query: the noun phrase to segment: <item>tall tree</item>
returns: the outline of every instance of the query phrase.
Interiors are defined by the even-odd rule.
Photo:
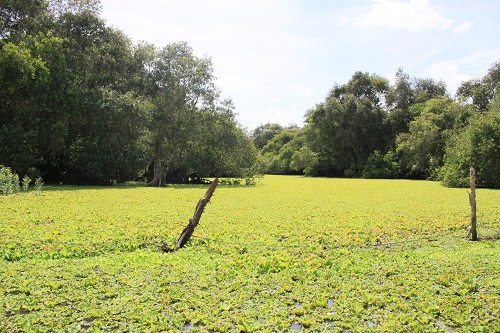
[[[407,132],[409,124],[418,114],[410,112],[410,107],[416,104],[424,102],[431,99],[446,96],[446,85],[441,81],[436,81],[430,78],[415,78],[411,79],[409,75],[403,72],[403,68],[399,68],[396,73],[395,78],[395,84],[389,88],[385,97],[385,101],[388,114],[386,121],[393,141],[399,133]]]
[[[184,42],[170,44],[157,52],[152,71],[152,78],[154,83],[153,100],[155,105],[150,126],[152,145],[152,162],[153,176],[150,184],[154,186],[163,186],[172,181],[180,181],[189,175],[189,169],[186,162],[194,146],[193,141],[201,139],[195,136],[200,125],[202,111],[213,109],[219,93],[215,87],[211,59],[206,57],[200,58],[195,56],[192,49]]]
[[[230,101],[219,101],[219,91],[215,88],[211,59],[207,57],[197,58],[186,43],[173,43],[162,49],[146,44],[132,45],[131,40],[120,31],[107,26],[101,17],[99,0],[3,0],[0,10],[0,124],[0,162],[20,173],[30,170],[33,175],[42,173],[51,180],[62,180],[68,182],[109,184],[137,177],[150,163],[153,168],[153,184],[163,185],[168,181],[181,181],[195,174],[213,174],[242,175],[244,169],[251,169],[255,156],[255,149],[250,140],[235,120],[234,107]]]
[[[132,42],[122,32],[106,26],[105,22],[100,16],[94,1],[80,1],[75,4],[69,2],[69,7],[62,5],[57,15],[57,28],[59,33],[65,40],[66,52],[65,57],[70,79],[72,83],[66,109],[69,113],[67,147],[60,162],[63,173],[68,181],[99,183],[107,184],[136,177],[146,163],[143,159],[140,145],[144,131],[147,109],[143,100],[137,94],[137,87],[131,79],[142,75],[143,68],[141,62],[133,56]]]
[[[446,143],[444,165],[440,172],[440,176],[446,186],[457,187],[468,186],[468,170],[472,165],[477,171],[478,186],[496,188],[500,188],[500,164],[498,158],[500,151],[500,62],[496,62],[484,77],[464,82],[456,91],[463,110],[463,126],[455,126]]]
[[[477,111],[483,112],[487,111],[489,105],[500,90],[500,62],[498,61],[492,65],[492,66],[484,77],[463,82],[459,87],[456,94],[459,99],[465,104],[470,104],[474,106]]]
[[[439,99],[432,99],[422,103],[416,104],[409,109],[416,108],[420,114],[409,124],[409,131],[398,135],[396,143],[397,145],[396,151],[400,157],[400,162],[406,176],[412,178],[437,179],[439,171],[443,164],[443,159],[445,146],[451,130],[464,125],[464,109],[455,103],[449,98],[441,98]]]
[[[0,102],[1,106],[0,111],[0,164],[9,166],[16,172],[22,174],[30,173],[30,176],[34,176],[34,171],[30,169],[39,167],[43,162],[38,142],[38,137],[41,119],[37,109],[38,99],[36,94],[41,92],[49,74],[44,62],[32,55],[30,50],[26,44],[16,45],[10,42],[2,45],[0,52]]]
[[[251,140],[243,130],[239,127],[235,117],[234,111],[235,107],[230,99],[227,99],[217,102],[215,109],[210,111],[206,110],[200,113],[196,129],[196,134],[194,131],[189,154],[184,162],[188,171],[186,174],[192,180],[196,181],[203,177],[211,176],[220,177],[246,177],[253,176],[256,156],[256,150]]]
[[[478,187],[500,188],[500,165],[499,161],[500,151],[500,103],[494,101],[486,112],[473,115],[468,126],[460,130],[453,132],[450,138],[447,142],[444,160],[444,165],[440,173],[441,178],[446,186],[455,187],[467,187],[468,183],[468,175],[467,171],[472,166],[476,169],[477,175]]]
[[[403,72],[403,68],[399,68],[395,77],[395,84],[388,89],[385,100],[388,113],[387,122],[392,138],[395,138],[397,134],[408,131],[408,123],[412,120],[409,111],[410,106],[414,104],[415,96],[413,85],[409,75]]]
[[[0,118],[5,117],[0,135],[6,145],[12,140],[18,143],[0,152],[0,162],[22,169],[36,168],[48,178],[79,182],[83,181],[110,182],[124,178],[111,170],[120,169],[120,174],[137,174],[137,158],[121,159],[117,156],[127,155],[120,149],[130,150],[130,146],[137,146],[140,123],[137,117],[140,102],[128,93],[134,88],[128,78],[143,70],[140,63],[133,58],[130,40],[119,31],[107,27],[99,15],[99,2],[94,0],[83,0],[69,1],[49,0],[45,1],[32,1],[23,6],[23,2],[8,1],[2,11],[2,39],[0,43],[0,57],[4,58],[1,83],[11,87],[0,92],[0,97],[8,106],[0,111]],[[112,138],[119,138],[121,145],[110,150]],[[124,173],[124,168],[130,168],[129,172]],[[109,161],[121,162],[113,165]],[[128,129],[124,135],[122,128]]]
[[[356,72],[348,83],[341,86],[335,85],[324,103],[318,105],[308,113],[306,122],[311,150],[318,154],[318,174],[335,175],[344,174],[350,176],[359,176],[368,157],[373,151],[383,149],[385,145],[385,140],[383,124],[385,115],[381,104],[382,98],[388,87],[388,81],[378,76],[360,72]]]

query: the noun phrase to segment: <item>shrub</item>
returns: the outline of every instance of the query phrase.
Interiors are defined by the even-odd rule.
[[[35,189],[37,194],[40,195],[42,194],[42,188],[44,184],[43,179],[40,177],[38,177],[35,181]]]
[[[29,176],[25,175],[22,181],[22,187],[24,191],[27,191],[30,183],[31,183],[31,178]]]
[[[16,193],[18,193],[20,188],[18,175],[12,171],[9,167],[0,166],[0,191],[2,195],[8,195]]]
[[[21,189],[21,186],[19,176],[8,167],[0,166],[0,195],[9,195],[19,193]],[[38,177],[35,182],[35,186],[37,194],[41,194],[41,191],[44,183],[42,178]],[[22,180],[22,189],[27,192],[30,182],[31,184],[31,179],[29,176],[25,175]]]

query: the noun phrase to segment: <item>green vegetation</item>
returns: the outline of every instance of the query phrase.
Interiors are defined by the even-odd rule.
[[[130,39],[120,31],[107,25],[100,15],[100,3],[96,0],[69,0],[17,1],[3,0],[0,16],[0,164],[8,166],[17,174],[25,174],[34,179],[40,176],[52,183],[109,185],[139,178],[147,179],[151,185],[160,186],[174,182],[200,181],[201,177],[216,176],[245,177],[252,175],[256,152],[250,140],[235,119],[234,107],[230,99],[223,99],[214,83],[213,66],[209,57],[197,57],[185,42],[173,43],[162,48],[147,44],[133,45]]]
[[[46,186],[42,197],[31,192],[0,197],[0,296],[0,332],[102,332],[106,331],[177,332],[276,332],[298,330],[316,332],[492,332],[500,331],[500,262],[498,237],[500,232],[500,192],[481,188],[477,192],[480,243],[465,240],[469,218],[468,196],[466,190],[446,188],[434,181],[305,178],[298,176],[266,176],[255,186],[219,185],[188,245],[176,253],[163,253],[157,249],[166,244],[172,246],[194,211],[195,204],[207,188],[201,185],[174,185],[164,188],[148,188],[131,183],[110,187]]]
[[[452,99],[443,82],[427,78],[412,78],[401,69],[397,70],[394,84],[376,74],[357,71],[345,85],[335,83],[324,101],[305,112],[305,125],[284,127],[277,124],[263,124],[253,130],[250,137],[237,122],[235,108],[230,98],[223,98],[215,83],[211,57],[198,57],[185,41],[159,47],[145,43],[133,44],[129,38],[100,18],[100,0],[64,0],[22,1],[4,0],[0,15],[0,164],[32,179],[42,176],[50,183],[107,185],[141,179],[153,186],[164,186],[170,183],[202,182],[205,177],[251,177],[257,174],[304,174],[310,176],[423,179],[440,180],[447,186],[465,186],[464,177],[471,165],[477,169],[478,187],[500,188],[498,167],[500,119],[500,62],[493,64],[484,77],[463,82]]]
[[[29,186],[31,182],[31,178],[27,175],[23,177],[21,182],[18,175],[12,171],[9,167],[5,167],[0,165],[0,195],[9,195],[19,193],[22,187],[22,191],[28,191]],[[43,179],[39,176],[35,181],[35,188],[38,194],[41,194],[42,189],[43,185]]]
[[[360,177],[367,178],[397,178],[441,180],[447,186],[458,187],[467,185],[466,176],[471,165],[477,169],[478,187],[500,188],[498,156],[500,152],[500,97],[498,93],[500,84],[500,63],[496,62],[482,79],[464,82],[457,91],[456,100],[449,97],[444,82],[437,82],[431,79],[411,78],[400,69],[396,74],[395,85],[390,85],[388,80],[374,74],[356,72],[346,84],[334,85],[324,102],[318,104],[307,112],[305,117],[306,125],[302,128],[291,127],[285,128],[275,124],[265,124],[257,127],[251,136],[259,152],[259,167],[262,173],[279,174],[304,174],[310,176]]]
[[[129,38],[100,18],[99,0],[4,0],[0,12],[0,332],[281,332],[285,331],[344,332],[500,332],[500,192],[488,188],[500,188],[500,63],[495,63],[483,78],[463,82],[452,99],[443,82],[413,77],[398,69],[394,84],[375,74],[356,72],[346,84],[335,84],[325,100],[305,113],[305,127],[263,124],[248,135],[236,121],[235,106],[217,89],[210,57],[197,57],[185,41],[159,47],[144,43],[134,45]],[[439,180],[447,186],[466,186],[469,166],[477,168],[479,243],[465,240],[469,218],[468,197],[465,190],[445,188],[435,181],[307,178],[300,176],[269,176],[256,180],[255,174],[424,179]],[[221,177],[220,184],[188,246],[173,254],[162,250],[174,245],[205,188],[206,177]],[[115,187],[45,186],[42,177],[49,183],[111,185]],[[165,185],[191,182],[199,185]]]

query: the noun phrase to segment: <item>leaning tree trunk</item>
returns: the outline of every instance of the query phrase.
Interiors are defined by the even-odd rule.
[[[216,187],[218,183],[218,177],[212,183],[208,189],[203,197],[198,201],[193,218],[190,219],[188,225],[186,226],[181,234],[175,247],[172,251],[174,252],[183,247],[187,243],[189,239],[192,235],[195,229],[198,224],[204,209],[204,208],[209,201],[214,192]]]
[[[167,173],[165,166],[163,164],[159,163],[155,163],[154,168],[154,175],[152,181],[148,183],[148,186],[157,187],[162,187],[166,186],[167,182],[166,183]]]

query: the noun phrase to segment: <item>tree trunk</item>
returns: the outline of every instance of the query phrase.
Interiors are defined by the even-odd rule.
[[[469,194],[469,198],[471,209],[471,227],[470,231],[471,239],[472,241],[476,241],[478,240],[476,224],[476,204],[475,185],[476,177],[475,170],[472,166],[470,169],[470,185],[471,191]]]
[[[189,239],[192,235],[195,229],[198,224],[204,209],[204,208],[209,201],[214,192],[216,187],[218,183],[218,177],[212,183],[203,197],[198,201],[193,218],[190,219],[188,225],[184,229],[175,247],[172,251],[174,252],[183,247],[187,243]]]
[[[155,163],[154,168],[154,175],[152,181],[148,183],[148,186],[157,187],[163,187],[167,185],[166,178],[167,174],[166,169],[164,165],[160,163]]]

